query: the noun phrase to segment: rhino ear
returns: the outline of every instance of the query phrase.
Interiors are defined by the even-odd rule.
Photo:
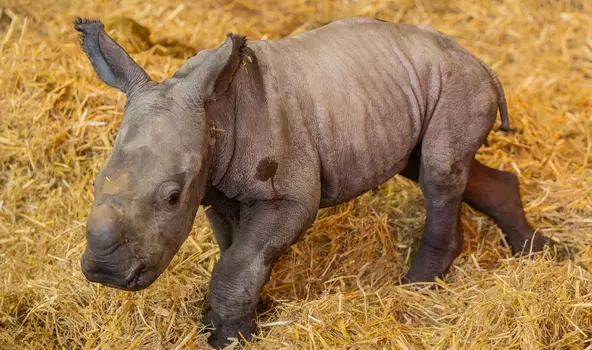
[[[195,56],[191,57],[182,67],[177,70],[173,76],[175,78],[183,78],[194,71],[198,67],[206,60],[206,58],[215,51],[207,49],[208,50],[203,50],[198,52]]]
[[[95,70],[103,81],[109,85],[122,91],[127,94],[153,81],[148,75],[128,54],[123,48],[119,45],[105,32],[103,24],[97,20],[82,19],[78,16],[74,22],[75,29],[81,33],[80,38],[80,43],[83,50],[87,55]]]
[[[243,36],[229,33],[224,43],[215,50],[206,50],[202,51],[188,61],[174,76],[185,77],[189,84],[197,88],[199,93],[204,100],[208,100],[215,99],[227,90],[241,61],[241,53],[245,46],[247,39]]]

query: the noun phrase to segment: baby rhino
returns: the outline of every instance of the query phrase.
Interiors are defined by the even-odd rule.
[[[462,200],[493,218],[505,234],[514,253],[541,250],[546,241],[527,224],[521,203],[518,180],[513,174],[489,168],[473,158],[494,125],[499,107],[503,130],[509,127],[504,91],[494,72],[451,38],[431,28],[391,23],[369,18],[354,18],[341,20],[303,34],[280,40],[247,41],[243,36],[229,34],[219,48],[201,51],[189,60],[170,78],[157,83],[106,33],[100,21],[77,19],[75,23],[83,48],[102,81],[126,93],[124,117],[110,155],[94,182],[95,199],[86,228],[87,248],[80,262],[88,280],[129,291],[147,288],[163,272],[190,232],[198,206],[210,206],[206,213],[222,254],[212,273],[208,296],[211,309],[203,323],[214,328],[208,340],[214,348],[230,343],[228,337],[250,339],[256,328],[253,318],[260,292],[278,258],[313,222],[319,208],[333,206],[352,199],[399,174],[418,182],[424,194],[427,217],[417,254],[404,280],[408,282],[432,281],[446,272],[462,249],[463,237],[459,214]]]

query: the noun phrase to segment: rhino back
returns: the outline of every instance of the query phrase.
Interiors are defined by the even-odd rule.
[[[300,136],[296,139],[286,138],[284,142],[297,143],[285,149],[301,148],[303,153],[309,155],[313,153],[318,157],[321,186],[321,206],[334,205],[355,197],[381,184],[403,169],[410,154],[417,145],[437,103],[442,88],[442,68],[469,55],[433,29],[378,21],[373,19],[355,18],[336,22],[309,32],[277,41],[255,41],[248,44],[257,56],[265,89],[267,104],[267,117],[289,128],[307,129],[286,133]]]
[[[411,152],[419,144],[449,75],[453,72],[464,69],[480,69],[487,73],[466,50],[449,38],[430,28],[390,23],[364,17],[338,21],[294,37],[275,41],[251,41],[247,45],[256,58],[265,96],[264,111],[251,112],[252,118],[239,118],[240,132],[257,138],[257,147],[248,147],[249,158],[262,158],[264,154],[273,154],[280,164],[275,179],[275,185],[281,191],[314,192],[306,183],[312,178],[310,172],[319,172],[316,176],[321,182],[321,206],[334,205],[355,197],[381,184],[403,169]],[[269,197],[272,192],[261,183],[252,182],[234,186],[234,193],[242,192],[239,188],[249,188],[250,193],[243,198],[254,197],[263,190]],[[255,163],[232,172],[237,174],[256,173],[257,160]]]

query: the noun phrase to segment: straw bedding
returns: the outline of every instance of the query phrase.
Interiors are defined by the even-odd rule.
[[[513,258],[498,229],[486,216],[464,206],[465,250],[439,288],[395,286],[415,252],[425,216],[421,193],[416,185],[398,177],[355,200],[320,212],[318,219],[306,235],[281,258],[263,292],[258,318],[261,339],[247,348],[460,349],[529,349],[556,348],[592,349],[592,133],[592,3],[585,0],[410,1],[288,0],[279,2],[259,0],[173,1],[116,0],[68,1],[2,0],[0,25],[0,349],[96,348],[101,349],[190,349],[206,347],[201,321],[207,284],[219,253],[203,211],[198,214],[192,233],[165,273],[149,288],[139,293],[127,293],[88,283],[79,269],[79,258],[84,248],[84,225],[93,197],[90,183],[108,154],[121,118],[124,96],[100,82],[80,48],[70,21],[77,15],[100,18],[154,79],[161,80],[171,75],[194,51],[219,45],[228,31],[244,34],[250,39],[275,39],[300,33],[336,19],[356,15],[432,26],[452,36],[496,70],[506,89],[512,123],[518,133],[492,132],[477,156],[484,164],[516,173],[520,179],[528,219],[555,244],[533,259]]]

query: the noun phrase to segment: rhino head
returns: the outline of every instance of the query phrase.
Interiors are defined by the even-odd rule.
[[[166,268],[188,235],[206,187],[213,155],[205,104],[226,91],[240,62],[239,51],[245,46],[245,38],[230,34],[222,45],[214,50],[205,50],[188,60],[173,77],[157,83],[106,33],[101,22],[77,18],[73,24],[79,32],[81,45],[99,76],[105,83],[124,92],[126,97],[123,119],[110,155],[94,181],[94,200],[86,228],[87,247],[81,259],[82,270],[88,280],[124,290],[140,290],[152,284]]]

